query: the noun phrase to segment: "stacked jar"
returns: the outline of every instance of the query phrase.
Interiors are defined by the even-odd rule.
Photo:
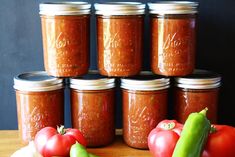
[[[174,105],[174,109],[175,117],[179,122],[184,123],[188,116],[191,112],[198,112],[202,110],[207,107],[208,109],[207,116],[211,123],[217,123],[217,108],[218,104],[219,88],[221,85],[221,79],[220,75],[217,74],[209,71],[203,70],[197,70],[199,69],[195,70],[193,74],[182,77],[175,78],[175,82],[174,97],[175,102]]]
[[[33,140],[37,132],[44,127],[49,126],[55,127],[60,125],[64,123],[64,84],[63,79],[56,78],[51,76],[48,76],[46,72],[42,71],[35,71],[33,72],[24,73],[19,75],[14,78],[14,87],[16,92],[17,112],[18,118],[18,122],[19,136],[23,145],[27,145],[29,141]]]
[[[151,67],[153,72],[160,75],[171,76],[183,76],[192,73],[194,69],[195,65],[196,40],[197,16],[197,8],[198,4],[195,2],[172,2],[167,2],[149,3],[150,15],[151,37]]]
[[[148,149],[148,142],[147,144],[148,135],[151,131],[151,130],[155,128],[158,123],[167,117],[168,89],[170,86],[170,82],[169,78],[154,75],[150,72],[140,72],[142,73],[138,76],[127,78],[121,78],[122,97],[123,119],[123,137],[125,142],[130,146],[135,148],[144,149]]]
[[[208,71],[195,69],[196,38],[197,26],[197,18],[198,10],[197,12],[198,2],[176,1],[163,2],[149,3],[151,34],[151,65],[152,71],[156,74],[175,77],[174,104],[174,118],[182,123],[184,123],[188,116],[192,112],[198,112],[207,107],[209,109],[208,116],[212,123],[217,123],[217,116],[218,94],[221,83],[221,78],[218,74]]]
[[[44,57],[44,66],[46,71],[36,71],[20,74],[14,78],[14,87],[16,90],[16,94],[18,117],[18,126],[22,143],[25,144],[34,139],[37,132],[41,129],[47,126],[55,127],[64,124],[64,93],[65,81],[64,77],[74,77],[88,73],[89,64],[90,34],[90,11],[91,5],[86,2],[59,2],[57,3],[44,3],[40,4],[40,9]]]
[[[143,51],[143,40],[145,5],[137,2],[116,2],[98,3],[94,4],[96,14],[98,67],[99,72],[89,72],[90,30],[90,19],[91,5],[86,2],[70,2],[44,3],[40,4],[40,13],[41,17],[45,72],[33,72],[21,74],[14,78],[16,92],[19,127],[22,139],[26,143],[33,139],[37,131],[46,126],[54,126],[63,124],[64,90],[64,78],[69,80],[71,103],[71,111],[72,127],[81,130],[88,142],[88,147],[98,147],[111,144],[115,136],[114,110],[115,106],[115,81],[114,77],[119,77],[121,82],[123,115],[123,137],[126,144],[134,148],[147,149],[147,137],[151,130],[162,120],[167,118],[168,92],[170,85],[170,77],[175,77],[175,89],[174,118],[183,123],[189,113],[201,110],[205,107],[209,107],[209,119],[216,123],[217,101],[221,78],[218,74],[203,70],[195,70],[196,37],[197,25],[197,12],[198,2],[185,2],[167,1],[167,2],[148,3],[150,16],[151,66],[153,72],[141,72]],[[55,108],[59,110],[56,115],[52,113]]]
[[[114,112],[115,114],[115,79],[103,77],[98,74],[94,74],[89,74],[82,77],[72,78],[70,80],[70,85],[71,93],[70,91],[71,99],[71,106],[72,126],[80,130],[83,134],[87,141],[87,147],[98,147],[107,145],[113,142],[115,135]]]
[[[95,6],[96,11],[97,35],[98,64],[100,74],[107,76],[124,77],[136,75],[141,71],[142,60],[143,42],[144,18],[145,8],[145,4],[134,2],[111,2],[109,3],[96,3]]]
[[[44,66],[47,73],[52,76],[59,77],[72,77],[82,75],[88,72],[89,65],[90,35],[90,9],[91,5],[85,2],[59,2],[57,3],[44,3],[40,4],[40,8],[41,22],[43,45],[44,55]]]

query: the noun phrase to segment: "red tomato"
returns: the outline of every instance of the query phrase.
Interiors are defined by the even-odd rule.
[[[64,157],[68,157],[69,155],[70,149],[73,144],[77,142],[76,141],[83,145],[84,146],[86,146],[86,141],[82,134],[79,130],[75,129],[69,129],[65,130],[63,126],[61,127],[56,129],[52,127],[46,127],[42,129],[36,134],[35,139],[35,144],[36,148],[38,151],[40,153],[45,157],[59,156]]]
[[[183,125],[179,123],[175,120],[163,120],[158,124],[156,128],[151,131],[148,137],[148,144],[150,151],[153,155],[155,157],[172,157],[172,154],[174,150],[176,144],[180,136],[180,134],[183,128]]]
[[[69,135],[73,136],[76,140],[77,141],[81,144],[86,147],[87,146],[87,142],[81,132],[77,129],[68,128],[67,130],[66,128],[66,134]]]
[[[214,126],[216,130],[216,131],[210,134],[209,134],[207,142],[203,153],[202,157],[235,157],[235,128],[230,126],[222,125],[216,125]]]

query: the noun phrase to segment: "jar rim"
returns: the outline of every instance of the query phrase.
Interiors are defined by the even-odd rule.
[[[145,7],[146,5],[142,3],[138,2],[105,2],[103,3],[95,3],[94,5],[96,12],[95,10],[95,14],[100,15],[141,15],[145,13]]]
[[[80,90],[97,90],[110,89],[115,87],[115,79],[113,78],[109,78],[102,76],[97,72],[99,71],[90,70],[87,75],[83,76],[84,77],[80,77],[70,78],[69,80],[69,84],[70,88]]]
[[[159,90],[166,89],[170,87],[170,79],[162,76],[154,75],[152,72],[144,71],[145,72],[141,72],[140,75],[134,77],[126,78],[122,78],[121,81],[121,88],[125,89],[134,90],[150,91],[155,90]]]
[[[39,14],[42,15],[77,15],[90,14],[91,10],[91,4],[90,4],[87,2],[46,2],[44,3],[40,3],[39,6]]]
[[[179,77],[175,78],[176,86],[181,88],[198,89],[206,89],[217,88],[221,86],[221,79],[222,79],[220,75],[214,72],[206,70],[198,69],[196,69],[192,74],[184,77]]]
[[[62,79],[51,76],[50,76],[44,71],[35,71],[31,72],[27,72],[19,74],[18,75],[14,77],[14,89],[24,91],[50,91],[60,89],[64,87],[63,82],[64,80]]]
[[[198,2],[184,1],[158,1],[160,2],[148,3],[150,14],[195,14],[199,11],[197,9],[199,5],[199,3]]]

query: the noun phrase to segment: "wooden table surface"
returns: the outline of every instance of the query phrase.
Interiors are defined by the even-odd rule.
[[[88,149],[89,152],[100,156],[101,157],[151,157],[150,152],[147,150],[140,150],[128,147],[126,144],[124,144],[121,136],[117,136],[114,143],[108,146],[101,148],[96,148]],[[18,149],[21,147],[18,136],[18,131],[14,130],[1,130],[0,133],[0,157],[8,157]]]

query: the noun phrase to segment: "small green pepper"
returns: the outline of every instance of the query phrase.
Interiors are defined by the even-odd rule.
[[[207,108],[198,113],[191,113],[187,119],[183,128],[183,130],[179,139],[174,150],[173,155],[172,157],[200,157],[201,154],[205,143],[206,143],[207,137],[210,130],[210,121],[207,119],[206,114],[206,113],[208,109]]]
[[[71,146],[70,151],[70,157],[89,157],[89,153],[87,152],[85,147],[77,142]]]
[[[99,157],[95,155],[87,152],[86,148],[82,145],[77,142],[71,146],[70,151],[70,157]]]

